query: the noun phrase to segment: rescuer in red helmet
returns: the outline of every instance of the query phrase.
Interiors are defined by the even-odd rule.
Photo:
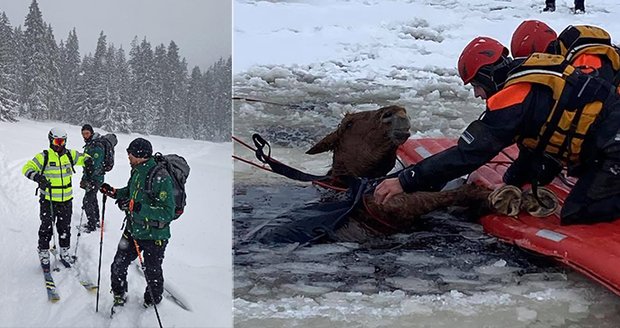
[[[458,61],[458,72],[464,83],[472,85],[475,96],[486,100],[486,109],[483,115],[468,126],[459,138],[457,145],[427,158],[401,171],[397,178],[386,179],[375,188],[375,200],[383,204],[400,192],[438,191],[449,181],[472,172],[492,159],[504,148],[516,142],[522,150],[529,152],[530,168],[528,175],[519,177],[521,181],[507,181],[518,186],[528,182],[535,186],[547,185],[561,169],[568,167],[569,173],[580,178],[565,201],[560,216],[563,224],[609,221],[620,217],[620,160],[620,99],[610,83],[591,74],[584,74],[567,63],[563,56],[540,53],[533,54],[515,66],[508,55],[508,49],[496,40],[486,37],[477,37],[465,47]],[[552,164],[554,169],[547,169]]]

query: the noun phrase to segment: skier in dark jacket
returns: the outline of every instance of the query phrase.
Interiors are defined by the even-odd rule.
[[[152,156],[152,146],[150,142],[142,138],[137,138],[130,143],[127,151],[130,164],[132,168],[127,187],[116,189],[105,183],[101,187],[101,192],[112,198],[117,199],[117,204],[126,214],[126,225],[111,267],[111,283],[114,296],[114,306],[123,306],[126,299],[127,283],[126,279],[128,266],[138,255],[138,251],[143,253],[147,288],[144,294],[144,307],[161,302],[164,287],[164,281],[162,267],[164,253],[170,237],[170,230],[169,225],[175,214],[175,205],[173,197],[173,187],[171,179],[165,170],[161,170],[162,175],[153,179],[152,194],[145,191],[146,178],[149,172],[156,164]]]
[[[93,159],[93,168],[90,172],[85,171],[80,182],[80,187],[85,190],[85,194],[82,207],[87,217],[87,223],[81,228],[84,232],[89,233],[96,230],[99,226],[99,209],[97,195],[99,189],[104,181],[105,170],[103,166],[104,162],[105,150],[102,144],[95,141],[101,137],[99,133],[95,133],[91,125],[86,123],[81,130],[82,135],[85,142],[84,151],[87,154]]]
[[[541,54],[533,54],[522,65],[519,71],[516,67],[509,72],[505,68],[512,66],[505,47],[491,38],[478,37],[467,45],[460,56],[458,65],[459,73],[465,84],[471,83],[476,97],[486,99],[487,108],[483,116],[469,125],[458,140],[458,144],[401,171],[398,178],[386,179],[375,189],[375,197],[378,202],[386,202],[393,196],[401,192],[438,191],[449,181],[473,171],[488,162],[506,147],[516,142],[533,151],[533,159],[540,161],[547,159],[569,167],[569,173],[580,178],[565,201],[561,214],[562,224],[583,223],[612,220],[620,216],[620,101],[611,84],[590,75],[581,74],[566,62],[562,56]],[[566,122],[563,118],[577,112],[575,120]]]

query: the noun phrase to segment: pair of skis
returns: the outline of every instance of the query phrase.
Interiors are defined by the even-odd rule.
[[[45,281],[45,285],[49,301],[54,303],[60,300],[60,296],[59,296],[55,282],[51,274],[50,266],[48,263],[47,265],[41,264],[42,269]],[[81,284],[87,291],[92,292],[97,292],[98,286],[88,280],[83,278],[80,270],[66,261],[61,259],[60,262],[68,269],[74,270],[76,274],[75,275]]]
[[[192,308],[188,305],[189,303],[185,300],[169,286],[168,287],[164,286],[164,292],[162,296],[176,304],[181,308],[188,312],[192,312]],[[137,265],[133,265],[143,278],[144,277],[144,273],[140,266],[136,264]],[[111,318],[115,315],[116,311],[120,306],[112,306],[110,318]]]
[[[47,291],[48,299],[50,302],[54,303],[60,300],[60,297],[57,291],[57,289],[48,264],[47,268],[42,265],[43,273],[45,281],[45,286]],[[190,307],[179,297],[175,296],[168,288],[165,288],[163,296],[176,304],[183,309],[187,311],[191,311]],[[78,275],[79,282],[86,290],[93,293],[97,291],[98,286],[91,282],[85,279],[83,279]],[[139,266],[135,266],[139,273],[143,274],[143,273]],[[72,265],[67,266],[64,262],[65,267],[75,269],[70,266]]]

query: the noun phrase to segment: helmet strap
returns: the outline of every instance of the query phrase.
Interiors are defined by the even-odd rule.
[[[505,82],[508,76],[508,72],[510,71],[511,67],[511,58],[503,56],[494,64],[485,66],[480,69],[476,75],[474,79],[483,87],[488,97],[493,95],[498,92]]]

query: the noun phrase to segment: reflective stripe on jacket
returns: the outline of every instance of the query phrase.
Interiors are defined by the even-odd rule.
[[[586,135],[602,110],[604,97],[600,95],[606,93],[596,88],[592,92],[589,88],[597,86],[602,82],[584,74],[567,63],[562,56],[535,53],[519,66],[513,69],[505,84],[505,88],[528,82],[546,86],[551,89],[555,103],[538,135],[532,138],[525,138],[521,136],[518,141],[524,146],[538,152],[544,151],[566,164],[575,164],[579,162],[582,144]]]
[[[73,199],[72,173],[73,175],[72,166],[84,166],[85,158],[89,155],[73,150],[67,149],[60,155],[51,149],[46,150],[48,155],[47,164],[45,162],[45,152],[37,153],[34,158],[25,163],[22,169],[22,173],[28,178],[34,181],[36,173],[41,173],[51,182],[51,190],[40,190],[41,194],[48,200],[56,202],[64,202]],[[67,153],[70,153],[74,163],[72,163]],[[45,168],[42,167],[45,164]]]

